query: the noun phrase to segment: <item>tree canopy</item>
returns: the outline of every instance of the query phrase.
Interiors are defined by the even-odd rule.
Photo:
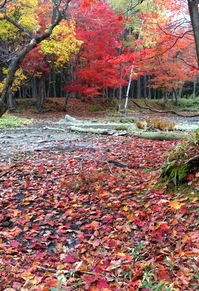
[[[28,2],[24,0],[12,1],[5,0],[0,7],[0,41],[1,45],[0,66],[1,95],[0,102],[0,116],[7,110],[7,104],[8,92],[16,92],[24,82],[24,80],[35,76],[45,83],[44,76],[53,68],[58,71],[64,70],[66,77],[61,89],[69,93],[81,96],[104,96],[114,94],[109,92],[121,92],[116,94],[125,95],[130,79],[137,80],[144,77],[147,81],[146,87],[173,90],[180,90],[185,81],[194,81],[197,76],[197,66],[194,39],[197,47],[196,20],[193,6],[191,2],[150,0],[138,1],[89,1],[77,0],[48,1],[32,0]],[[142,94],[137,86],[137,96]],[[188,17],[190,12],[191,22]],[[191,23],[194,29],[193,35]]]

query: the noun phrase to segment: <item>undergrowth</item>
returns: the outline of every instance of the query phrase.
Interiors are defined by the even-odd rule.
[[[4,114],[6,115],[3,115],[0,119],[0,128],[14,127],[26,125],[31,123],[33,121],[30,119],[24,118],[20,118],[10,115]]]
[[[143,121],[137,120],[135,123],[137,127],[137,128],[141,129],[148,128],[152,128],[157,129],[163,131],[173,131],[176,124],[160,117],[161,118],[155,118],[157,117],[152,118],[150,117],[146,117],[145,121]]]
[[[196,175],[198,178],[199,168],[198,164],[199,156],[199,132],[197,131],[192,134],[190,140],[182,140],[182,142],[174,147],[174,149],[168,154],[167,161],[164,167],[163,168],[162,176],[161,177],[166,180],[169,184],[174,184],[175,186],[181,184],[186,181],[190,181],[195,179],[194,178]]]
[[[105,112],[111,112],[117,115],[123,112],[124,102],[125,104],[125,99],[122,100],[121,105],[121,112],[117,111],[117,107],[118,101],[116,97],[110,102],[108,99],[103,102],[103,98],[86,98],[84,101],[80,98],[69,98],[67,106],[67,110],[68,114],[73,115],[78,115],[80,113],[84,112],[86,117],[89,117],[89,113],[98,113],[102,114]],[[159,110],[171,110],[180,111],[184,110],[191,111],[199,111],[199,97],[194,99],[190,97],[191,98],[181,98],[177,107],[174,101],[168,101],[166,105],[164,105],[164,99],[153,99],[147,100],[147,104],[152,108]],[[65,100],[64,96],[59,98],[56,97],[45,99],[43,106],[44,112],[63,112],[63,108]],[[19,99],[16,99],[17,105],[16,113],[20,114],[28,111],[28,113],[33,113],[37,112],[35,108],[36,102],[36,98],[23,98]],[[143,109],[135,105],[135,103],[130,99],[128,104],[127,113],[132,115],[136,112],[142,112]],[[142,107],[146,107],[145,100],[142,98],[136,100],[137,104]]]

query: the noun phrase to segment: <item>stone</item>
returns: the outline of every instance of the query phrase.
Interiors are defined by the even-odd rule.
[[[65,119],[66,122],[76,122],[77,121],[76,118],[73,117],[67,114],[66,114],[64,119]]]

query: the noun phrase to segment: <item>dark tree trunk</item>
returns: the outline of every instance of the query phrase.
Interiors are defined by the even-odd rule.
[[[36,107],[40,113],[41,111],[42,113],[43,107],[44,99],[46,95],[45,86],[45,82],[47,75],[45,74],[43,74],[39,82],[38,98],[37,100]]]
[[[117,111],[120,111],[121,109],[122,95],[122,87],[121,85],[118,89],[118,106]]]
[[[33,98],[37,98],[37,82],[36,77],[33,77],[32,80],[31,84],[32,82],[32,96]]]
[[[53,91],[53,97],[57,97],[56,88],[56,74],[54,68],[52,71],[52,77]]]
[[[17,106],[16,103],[14,96],[14,95],[11,89],[9,89],[8,92],[8,107],[10,111],[11,111],[15,110]]]
[[[177,93],[174,87],[172,90],[172,95],[174,99],[177,106],[179,105],[179,101]]]
[[[193,99],[197,98],[196,97],[196,87],[197,83],[197,79],[196,77],[193,83]]]
[[[136,97],[137,99],[141,98],[141,80],[140,76],[138,76],[137,83],[137,88]]]
[[[63,107],[63,111],[67,111],[67,106],[69,98],[68,94],[65,98],[64,106]]]
[[[0,97],[0,116],[2,116],[7,110],[8,109],[7,104],[6,105],[4,101],[3,103],[3,101]]]
[[[143,77],[143,96],[145,100],[147,97],[147,77],[145,74]]]
[[[199,65],[199,13],[198,8],[199,0],[188,0],[189,14],[190,14],[191,22],[193,29],[194,36],[196,48],[196,51],[198,63]]]

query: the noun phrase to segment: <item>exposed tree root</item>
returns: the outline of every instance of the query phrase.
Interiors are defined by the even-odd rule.
[[[187,118],[188,116],[188,118],[199,117],[199,114],[185,115],[184,115],[173,110],[158,110],[153,108],[149,105],[148,104],[145,99],[144,102],[146,105],[147,106],[142,106],[138,104],[138,103],[133,100],[132,101],[133,103],[140,108],[143,109],[149,110],[153,112],[160,113],[168,113],[173,114],[178,116]]]

